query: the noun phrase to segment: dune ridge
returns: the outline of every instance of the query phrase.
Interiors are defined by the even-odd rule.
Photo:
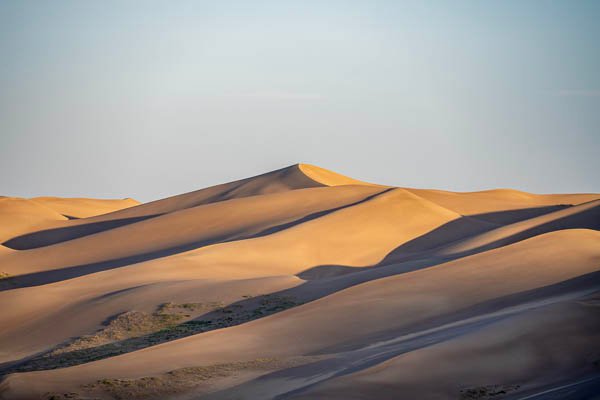
[[[30,199],[10,197],[0,197],[0,217],[3,223],[0,229],[0,242],[16,236],[60,225],[60,221],[67,221],[74,218],[85,218],[104,214],[134,206],[140,203],[130,198],[121,200],[103,199],[73,198],[39,197]]]
[[[55,230],[36,232],[32,236],[28,235],[22,239],[23,243],[17,243],[17,248],[21,250],[45,246],[100,232],[177,211],[202,205],[233,199],[280,192],[303,188],[310,188],[324,186],[305,175],[296,164],[291,166],[250,178],[244,179],[158,200],[129,207],[89,218],[74,221],[61,225],[57,225]],[[9,241],[6,245],[10,247],[15,245]],[[52,202],[59,203],[58,199]]]

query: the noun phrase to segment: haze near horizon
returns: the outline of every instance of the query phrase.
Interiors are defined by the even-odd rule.
[[[453,2],[335,1],[313,2],[268,1],[94,2],[59,1],[51,2],[1,2],[0,8],[0,167],[5,172],[0,179],[0,196],[72,196],[152,200],[270,171],[299,162],[314,164],[367,181],[392,185],[465,191],[504,187],[537,192],[600,192],[597,176],[600,116],[600,44],[600,3],[591,1],[563,2]]]

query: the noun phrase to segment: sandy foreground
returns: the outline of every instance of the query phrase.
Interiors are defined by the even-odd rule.
[[[359,181],[315,166],[298,164],[277,171],[144,204],[131,199],[116,200],[0,197],[0,399],[495,399],[600,399],[600,194],[533,194],[507,189],[463,193],[384,186]]]

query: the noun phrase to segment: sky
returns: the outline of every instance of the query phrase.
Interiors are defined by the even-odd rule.
[[[363,180],[398,186],[468,191],[508,187],[537,193],[600,192],[600,1],[382,1],[246,1],[48,1],[0,0],[0,195],[26,197],[49,196],[156,199],[262,173],[300,162],[313,164]]]

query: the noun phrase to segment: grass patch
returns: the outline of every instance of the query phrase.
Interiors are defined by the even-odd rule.
[[[81,399],[77,393],[71,392],[69,393],[46,393],[43,398],[46,400],[77,400]]]
[[[94,334],[81,337],[72,342],[49,353],[47,356],[55,356],[61,354],[95,347],[114,342],[142,336],[171,327],[178,324],[183,317],[178,315],[162,314],[155,313],[151,314],[135,311],[131,311],[119,315],[110,321],[107,327]]]
[[[269,371],[296,366],[312,361],[313,357],[284,360],[273,358],[262,358],[249,361],[226,363],[177,369],[161,375],[145,377],[137,379],[102,379],[94,383],[84,386],[84,390],[94,393],[102,392],[117,400],[134,399],[162,399],[167,396],[188,391],[198,387],[209,380],[229,377],[241,371]]]
[[[181,303],[181,304],[169,302],[163,304],[158,307],[156,314],[161,315],[181,314],[192,313],[199,311],[203,311],[205,312],[210,311],[224,307],[224,303],[220,302],[196,303]]]
[[[94,334],[78,338],[45,354],[13,367],[3,373],[34,371],[68,367],[102,359],[134,351],[191,335],[240,324],[285,310],[301,304],[290,296],[265,295],[247,300],[253,304],[234,304],[225,306],[220,302],[196,303],[186,303],[182,304],[170,303],[161,304],[153,314],[134,311],[127,312],[119,315],[109,322],[107,326]],[[190,313],[202,315],[202,319],[189,320]]]
[[[489,385],[485,386],[480,386],[468,388],[464,389],[460,391],[460,400],[475,400],[496,399],[500,399],[505,395],[511,392],[518,390],[520,387],[520,385]]]

